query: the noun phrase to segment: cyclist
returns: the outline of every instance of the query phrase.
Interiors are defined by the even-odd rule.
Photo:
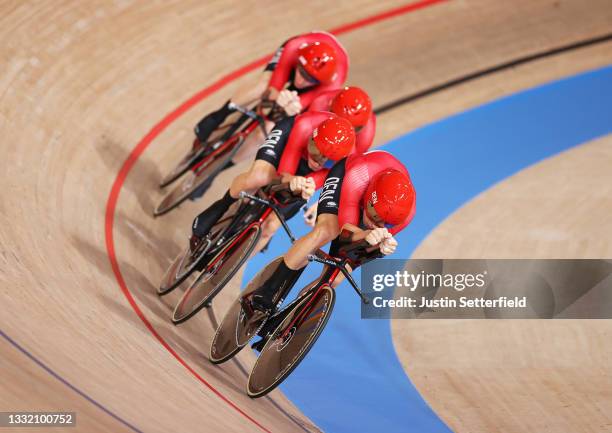
[[[251,83],[243,87],[219,109],[206,115],[195,127],[194,149],[205,143],[213,131],[220,126],[231,113],[235,111],[235,105],[246,106],[263,99],[274,101],[283,111],[286,116],[293,116],[299,114],[309,106],[313,99],[323,92],[340,88],[346,79],[349,65],[348,55],[338,40],[329,33],[320,30],[292,37],[278,48],[266,66],[255,85]],[[263,136],[246,141],[226,168],[253,156]],[[266,131],[273,125],[267,122]]]
[[[364,239],[371,245],[379,245],[380,251],[387,256],[396,250],[398,244],[393,236],[406,227],[414,217],[416,202],[416,194],[408,172],[402,163],[389,153],[382,151],[371,151],[361,155],[353,155],[336,163],[329,172],[319,197],[318,214],[315,227],[311,232],[295,242],[286,254],[271,277],[257,289],[242,300],[243,304],[249,304],[252,308],[266,313],[274,308],[273,299],[275,294],[292,286],[297,280],[307,264],[307,256],[331,241],[330,255],[336,256],[342,241],[356,241]],[[334,284],[339,284],[341,279],[337,278]]]
[[[309,107],[309,111],[329,111],[350,121],[355,128],[356,136],[356,153],[365,153],[372,145],[376,129],[376,117],[372,110],[372,104],[369,96],[363,89],[354,86],[341,89],[325,91],[313,100]],[[304,218],[307,224],[314,228],[317,205],[315,202],[304,214]]]
[[[286,118],[277,123],[260,147],[255,160],[248,171],[237,176],[224,196],[196,217],[193,223],[190,244],[193,253],[198,247],[202,239],[237,199],[241,191],[252,192],[280,178],[281,182],[287,182],[294,193],[300,193],[306,201],[323,182],[329,170],[324,166],[328,159],[334,161],[341,160],[354,150],[355,138],[354,129],[347,120],[327,112],[308,112],[299,116]],[[281,224],[277,217],[268,219],[264,224],[261,237],[256,252],[266,243]],[[300,208],[287,209],[286,219],[290,219]]]

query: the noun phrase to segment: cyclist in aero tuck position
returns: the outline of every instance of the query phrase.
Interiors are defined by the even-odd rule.
[[[330,255],[337,256],[341,241],[356,241],[364,239],[371,245],[379,245],[381,252],[386,255],[393,254],[398,244],[393,236],[406,227],[414,216],[416,204],[416,194],[407,170],[401,162],[388,152],[380,151],[371,151],[361,155],[352,155],[336,163],[329,172],[319,197],[317,222],[313,230],[293,244],[269,279],[257,289],[241,300],[242,304],[249,304],[251,308],[263,312],[270,312],[274,307],[272,300],[277,292],[289,289],[297,280],[306,266],[308,256],[331,240]],[[339,284],[342,279],[338,277],[333,285]]]
[[[308,111],[329,111],[350,121],[355,129],[356,137],[356,153],[364,153],[371,147],[375,135],[376,125],[376,117],[372,110],[372,104],[369,95],[362,89],[358,87],[344,87],[343,89],[331,90],[325,92],[316,97],[310,105]],[[314,228],[317,206],[316,202],[305,212],[304,217],[307,224]]]
[[[213,131],[222,124],[235,109],[236,105],[245,106],[264,99],[274,101],[284,112],[288,116],[294,116],[304,111],[319,94],[341,88],[347,76],[349,61],[346,51],[334,36],[326,32],[317,31],[296,36],[288,40],[275,52],[255,85],[250,84],[242,88],[218,110],[208,114],[195,126],[194,148],[204,144]],[[236,163],[248,159],[255,154],[258,144],[257,140],[249,140],[238,152],[225,168],[229,168]],[[266,131],[272,125],[267,124]],[[204,194],[204,189],[198,195]]]
[[[329,170],[324,167],[327,160],[338,161],[345,157],[354,150],[355,136],[353,127],[347,120],[327,112],[308,112],[299,116],[286,118],[277,123],[260,148],[254,161],[249,170],[239,175],[233,180],[229,189],[220,200],[215,202],[194,219],[192,230],[192,236],[190,240],[191,252],[195,251],[213,226],[239,197],[241,191],[253,192],[258,188],[263,187],[280,178],[281,182],[288,183],[291,191],[302,196],[306,200],[313,194],[316,188],[321,186]],[[280,225],[278,218],[274,217],[267,220],[264,224],[261,238],[254,251],[259,251],[267,242]],[[298,212],[300,207],[299,202],[297,206],[286,208],[285,218],[289,219]]]

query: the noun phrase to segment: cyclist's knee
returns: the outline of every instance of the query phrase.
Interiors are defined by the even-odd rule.
[[[251,189],[263,187],[264,186],[271,182],[272,179],[270,178],[269,174],[263,171],[252,168],[247,174],[245,181],[247,188]]]
[[[269,238],[273,236],[279,228],[281,224],[277,217],[273,217],[275,218],[270,218],[263,224],[262,229],[262,237],[267,238]]]

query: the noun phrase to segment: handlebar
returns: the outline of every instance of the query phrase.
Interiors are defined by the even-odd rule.
[[[230,102],[227,107],[231,110],[237,111],[241,113],[254,121],[258,122],[259,125],[262,130],[264,137],[267,133],[265,126],[265,121],[264,117],[259,114],[255,111],[246,107]]]
[[[293,243],[296,239],[286,221],[284,217],[280,212],[277,203],[284,205],[294,202],[300,201],[306,202],[299,196],[295,196],[290,190],[288,183],[280,183],[276,184],[273,184],[267,188],[267,193],[271,196],[268,198],[264,198],[242,191],[238,194],[240,198],[247,198],[256,202],[262,204],[271,208],[278,218],[291,241]],[[279,200],[275,197],[279,194],[287,194],[288,191],[289,197]],[[273,195],[275,200],[271,200]]]

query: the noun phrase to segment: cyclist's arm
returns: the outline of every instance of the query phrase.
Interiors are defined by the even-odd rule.
[[[259,102],[262,98],[271,99],[268,95],[268,83],[272,74],[272,71],[264,71],[260,76],[258,80],[254,85],[252,82],[246,84],[239,88],[231,99],[231,101],[240,106],[248,106],[255,102]]]
[[[321,169],[311,173],[306,176],[312,178],[315,183],[315,187],[318,191],[323,185],[325,181],[330,170],[331,169],[325,168]]]
[[[318,95],[310,104],[308,110],[311,111],[326,111],[324,112],[330,111],[330,105],[332,98],[339,92],[333,91],[329,91]]]
[[[308,137],[308,133],[303,122],[300,122],[300,117],[298,116],[295,120],[287,141],[286,145],[283,150],[278,168],[278,172],[282,175],[294,175],[297,171],[303,148]]]
[[[267,86],[279,92],[281,91],[289,80],[292,69],[294,68],[297,61],[297,51],[299,43],[299,38],[293,38],[288,40],[280,47],[277,50],[267,65],[265,70],[271,72]]]
[[[370,118],[366,124],[357,134],[356,139],[356,143],[355,148],[352,153],[357,154],[362,154],[368,151],[371,146],[372,146],[375,134],[376,128],[376,118],[373,113]]]
[[[337,237],[340,232],[338,226],[338,219],[336,215],[330,214],[323,214],[318,216],[316,224],[313,230],[309,233],[296,241],[285,255],[285,262],[291,269],[299,269],[303,267],[308,263],[307,256],[323,246]]]

